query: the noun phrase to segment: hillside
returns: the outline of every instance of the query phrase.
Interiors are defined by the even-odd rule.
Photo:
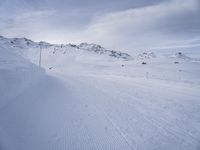
[[[199,99],[200,95],[199,91],[200,87],[200,64],[198,52],[194,53],[190,50],[182,52],[183,51],[145,51],[132,56],[126,53],[108,50],[96,44],[88,44],[84,43],[79,45],[67,44],[50,44],[46,42],[34,42],[25,38],[8,38],[0,37],[0,149],[5,150],[64,150],[68,149],[73,150],[92,150],[96,149],[121,150],[162,150],[166,149],[175,150],[199,150],[200,128],[200,103]],[[42,55],[41,67],[38,66],[41,47]]]

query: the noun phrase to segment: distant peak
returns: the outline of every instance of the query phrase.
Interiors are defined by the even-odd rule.
[[[23,49],[36,48],[40,47],[46,49],[52,47],[57,50],[61,50],[61,51],[68,48],[74,49],[83,50],[96,53],[101,55],[105,55],[110,56],[115,58],[119,58],[124,60],[128,60],[133,59],[131,55],[118,51],[113,50],[109,50],[105,48],[100,45],[92,43],[87,43],[85,42],[78,45],[72,44],[51,44],[45,41],[35,42],[29,39],[24,37],[22,38],[6,38],[2,36],[0,36],[0,44],[6,46],[10,46],[8,47]]]

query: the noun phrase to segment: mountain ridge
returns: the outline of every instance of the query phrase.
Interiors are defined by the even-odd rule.
[[[100,45],[92,43],[83,43],[77,44],[79,45],[68,43],[70,44],[52,44],[44,41],[36,42],[27,38],[23,37],[24,38],[7,38],[3,36],[0,36],[0,43],[3,47],[7,46],[6,47],[18,49],[42,48],[43,49],[52,48],[55,50],[62,50],[71,48],[72,49],[82,50],[92,52],[101,55],[106,55],[115,58],[121,59],[126,61],[130,60],[134,59],[133,58],[130,54],[115,50],[110,50],[105,48]]]

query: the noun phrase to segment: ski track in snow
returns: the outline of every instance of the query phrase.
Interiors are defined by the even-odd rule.
[[[88,82],[93,81],[90,86],[93,87],[87,95],[91,95],[91,91],[96,99],[95,103],[104,114],[111,124],[116,130],[125,140],[132,149],[145,149],[144,142],[149,146],[148,149],[162,149],[167,146],[171,149],[194,149],[199,143],[199,128],[198,128],[200,121],[198,117],[199,111],[199,104],[196,92],[188,94],[185,99],[183,97],[183,102],[191,99],[194,103],[190,102],[192,106],[196,103],[194,111],[197,110],[196,118],[191,106],[187,110],[184,104],[180,104],[181,99],[178,102],[174,101],[168,104],[169,98],[162,98],[154,91],[150,87],[143,85],[135,84],[136,87],[132,88],[125,83],[126,85],[126,90],[122,91],[123,87],[123,84],[120,84],[120,89],[120,90],[112,86],[119,86],[118,84],[111,83],[112,87],[107,86],[108,80],[104,81],[104,79],[99,80],[88,77],[91,80],[85,79],[80,79],[78,85],[82,85],[84,80],[86,82],[83,84],[88,86]],[[174,94],[173,96],[168,95],[173,98],[174,95],[177,98],[182,98],[182,94],[184,93],[179,90],[171,91],[168,87],[164,87],[161,88],[169,90],[169,93]],[[141,90],[144,95],[138,97],[138,95],[133,97],[133,93],[135,92],[135,88]],[[196,120],[197,125],[193,126],[187,125],[190,121],[194,121],[195,118]],[[149,97],[155,97],[157,101],[152,101],[144,100]],[[134,123],[138,123],[140,125],[135,127]],[[174,143],[170,148],[169,143]],[[147,92],[152,94],[148,95],[145,95]],[[77,81],[71,79],[74,83]],[[163,84],[158,84],[156,87],[159,85],[159,87]],[[178,105],[175,106],[173,111],[173,105]],[[190,119],[193,114],[194,118]],[[83,88],[81,89],[91,89],[89,88]],[[193,132],[197,132],[196,136]],[[191,90],[191,89],[186,87],[186,89]],[[87,91],[82,92],[87,94]],[[154,132],[150,133],[152,129]],[[131,129],[133,134],[130,133]],[[131,90],[127,89],[127,88],[131,88]],[[133,100],[131,102],[127,100]],[[164,100],[160,102],[158,100]],[[178,112],[179,108],[181,112]],[[164,141],[158,144],[159,143],[157,142]],[[102,84],[105,82],[106,85]],[[66,77],[69,79],[71,77]],[[95,91],[97,92],[95,96]],[[111,79],[113,80],[113,76]],[[116,93],[113,91],[117,91]],[[104,95],[103,97],[100,95]],[[161,103],[162,105],[158,104]]]
[[[111,58],[107,55],[101,55],[87,51],[80,50],[67,45],[63,48],[58,44],[43,50],[43,59],[42,64],[44,69],[39,68],[28,61],[29,60],[36,64],[38,63],[37,57],[38,51],[37,43],[32,42],[36,47],[27,51],[28,45],[23,48],[24,39],[15,39],[22,48],[14,49],[8,40],[4,45],[9,49],[0,47],[0,110],[0,150],[110,150],[200,150],[200,91],[198,61],[191,62],[176,58],[172,58],[160,56],[155,60],[147,60],[147,65],[141,66],[140,60],[135,61],[121,61]],[[176,59],[180,64],[173,64]],[[12,53],[15,49],[16,53]]]
[[[25,94],[18,96],[17,100],[0,110],[0,118],[1,126],[6,134],[11,136],[11,140],[14,147],[18,149],[50,149],[54,150],[77,149],[130,149],[126,142],[122,138],[112,127],[108,129],[106,127],[110,127],[110,123],[101,111],[96,109],[95,105],[89,100],[92,100],[86,96],[88,95],[75,95],[82,89],[75,89],[78,87],[69,86],[66,90],[65,85],[61,87],[49,79],[46,81],[35,87],[39,90],[32,93],[32,89],[25,92]],[[40,91],[44,91],[47,87],[47,93],[40,93]],[[17,127],[18,131],[15,131]]]
[[[34,87],[31,87],[9,103],[6,107],[0,109],[0,114],[1,132],[5,134],[12,143],[11,147],[22,150],[33,150],[37,149],[54,150],[79,149],[108,149],[153,150],[167,149],[174,150],[180,149],[185,150],[198,150],[200,133],[200,123],[199,112],[200,108],[197,89],[189,86],[179,87],[172,89],[173,83],[167,85],[163,82],[157,82],[145,79],[138,79],[116,76],[86,76],[71,75],[55,73],[53,77],[46,78]],[[10,149],[6,146],[5,150]],[[6,145],[6,142],[1,144]]]

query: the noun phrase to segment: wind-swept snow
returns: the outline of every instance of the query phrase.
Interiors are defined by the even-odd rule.
[[[12,44],[5,43],[6,39],[1,45],[4,47],[0,49],[0,144],[0,149],[5,150],[64,150],[68,149],[73,150],[105,149],[112,150],[163,150],[167,149],[174,150],[198,150],[200,146],[200,103],[199,99],[200,95],[200,78],[199,80],[200,71],[198,58],[192,59],[185,59],[185,58],[194,58],[192,54],[188,55],[180,53],[185,57],[179,57],[179,53],[168,53],[163,54],[159,53],[147,52],[137,55],[139,59],[131,59],[125,60],[99,54],[99,49],[107,51],[98,45],[93,45],[82,44],[77,47],[73,45],[69,46],[54,45],[53,47],[48,43],[42,42],[42,67],[46,69],[46,73],[35,65],[30,63],[28,60],[38,65],[39,47],[27,39],[31,46],[23,47],[24,39],[14,41],[19,44],[16,48]],[[91,47],[97,51],[91,51]],[[21,44],[22,48],[18,48]]]
[[[1,99],[0,104],[0,108],[4,107],[4,105],[6,105],[9,100],[15,97],[21,93],[24,90],[39,81],[44,75],[44,69],[39,68],[35,65],[29,62],[22,57],[12,51],[12,49],[7,49],[0,47],[0,93]]]

